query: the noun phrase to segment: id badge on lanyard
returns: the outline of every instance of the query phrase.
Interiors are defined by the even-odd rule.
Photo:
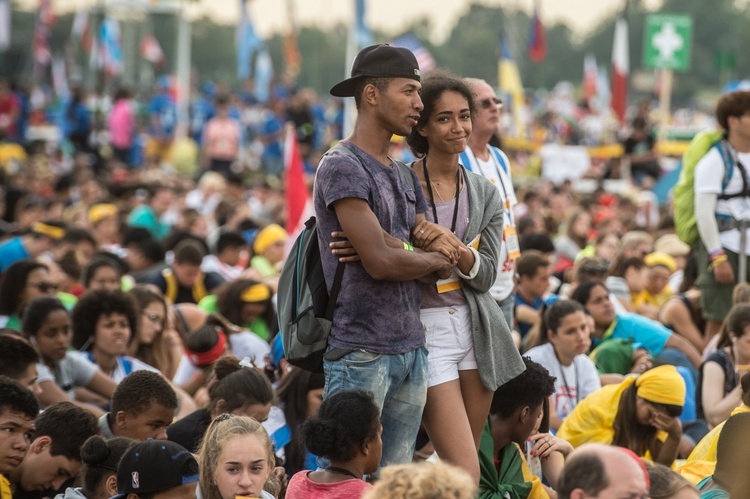
[[[508,259],[513,260],[517,259],[521,256],[520,243],[513,218],[512,208],[509,195],[504,183],[501,172],[496,159],[492,153],[491,158],[495,164],[496,172],[503,192],[504,200],[503,206],[504,210],[507,214],[508,223],[505,225],[503,233],[503,239],[507,247]]]

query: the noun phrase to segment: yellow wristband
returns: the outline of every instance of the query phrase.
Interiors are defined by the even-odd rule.
[[[403,245],[404,249],[408,251],[414,251],[413,246],[409,243],[405,241],[404,240]]]

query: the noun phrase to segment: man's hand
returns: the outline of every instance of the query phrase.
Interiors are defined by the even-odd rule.
[[[732,268],[728,261],[726,260],[713,267],[713,271],[714,277],[717,283],[721,285],[731,284],[734,283],[735,279],[734,273]]]
[[[329,244],[332,254],[336,256],[341,263],[357,262],[361,260],[355,249],[343,231],[334,231],[331,236],[339,241],[334,241]]]

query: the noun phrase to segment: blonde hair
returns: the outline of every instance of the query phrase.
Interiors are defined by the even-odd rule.
[[[476,491],[476,486],[471,478],[464,470],[442,462],[434,463],[415,463],[391,466],[385,467],[382,471],[381,478],[368,493],[364,495],[361,499],[440,499],[444,498],[457,499],[473,499]]]
[[[201,443],[198,453],[198,460],[200,468],[200,489],[203,499],[222,499],[215,478],[215,474],[221,453],[227,441],[236,436],[255,435],[266,449],[268,455],[269,475],[273,469],[275,462],[273,446],[267,433],[262,424],[252,418],[244,416],[235,416],[228,414],[223,414],[212,421],[207,430]]]

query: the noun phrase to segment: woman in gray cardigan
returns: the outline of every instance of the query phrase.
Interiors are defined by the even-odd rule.
[[[524,364],[512,340],[509,328],[500,309],[488,292],[496,277],[503,226],[502,207],[498,190],[489,180],[465,170],[459,163],[459,155],[467,145],[472,130],[473,102],[471,91],[461,79],[442,73],[433,73],[422,82],[423,111],[407,142],[418,159],[412,166],[421,182],[428,204],[425,221],[417,225],[413,232],[414,245],[427,251],[458,251],[460,257],[451,277],[432,283],[421,283],[422,298],[421,317],[425,330],[428,353],[428,390],[423,423],[440,458],[464,469],[478,482],[480,474],[477,452],[494,391],[502,384],[524,371]]]

